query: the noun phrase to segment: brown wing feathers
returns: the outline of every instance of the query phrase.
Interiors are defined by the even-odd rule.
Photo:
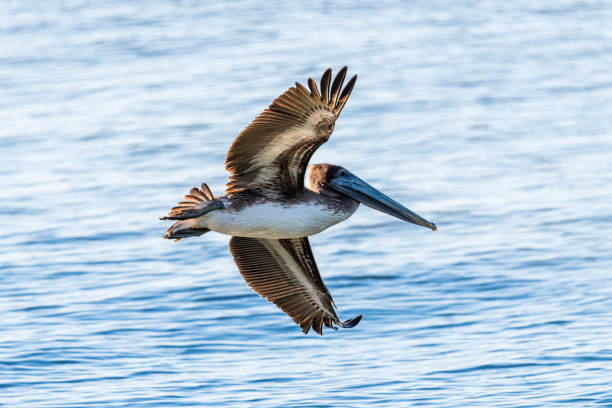
[[[225,165],[230,175],[226,188],[228,195],[245,189],[264,186],[269,189],[281,190],[286,193],[294,192],[303,188],[303,177],[310,157],[316,149],[328,139],[330,133],[320,134],[317,130],[317,121],[335,121],[346,103],[356,81],[356,76],[352,77],[342,90],[347,68],[343,67],[338,73],[330,87],[332,73],[330,69],[326,70],[321,79],[321,94],[313,78],[308,79],[308,89],[298,83],[274,100],[271,105],[253,120],[237,137],[227,153]],[[290,171],[294,174],[289,177],[283,177],[280,173]],[[303,144],[309,145],[304,149],[298,149]],[[283,184],[290,180],[289,185]]]
[[[330,327],[334,325],[342,326],[334,310],[332,297],[323,282],[316,266],[307,238],[273,240],[238,237],[232,237],[230,244],[230,250],[241,274],[246,282],[254,291],[267,300],[275,304],[292,318],[295,323],[299,325],[306,334],[311,328],[321,335],[323,325]]]

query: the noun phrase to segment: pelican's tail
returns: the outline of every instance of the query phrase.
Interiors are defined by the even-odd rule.
[[[190,190],[189,194],[184,196],[185,201],[179,202],[177,206],[173,207],[168,214],[169,215],[159,218],[162,220],[185,220],[199,217],[211,211],[224,208],[223,203],[215,199],[207,185],[204,182],[199,189],[195,187]]]
[[[195,236],[199,236],[209,231],[209,229],[199,223],[197,218],[211,211],[225,208],[223,203],[215,199],[207,185],[203,183],[200,189],[194,187],[190,191],[188,195],[185,195],[185,201],[179,202],[178,205],[171,209],[168,215],[160,218],[162,220],[177,220],[167,231],[164,238],[178,240],[184,238]]]

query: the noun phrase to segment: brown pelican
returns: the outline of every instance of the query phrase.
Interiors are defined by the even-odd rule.
[[[317,148],[327,141],[356,81],[354,75],[342,89],[347,69],[343,67],[331,83],[331,69],[325,70],[320,83],[321,93],[312,77],[308,81],[308,89],[297,83],[276,99],[241,132],[231,146],[226,156],[225,167],[230,174],[225,196],[214,197],[206,184],[192,190],[163,220],[177,220],[167,231],[165,238],[178,240],[212,231],[232,236],[229,247],[239,271],[250,288],[285,312],[307,334],[310,328],[322,335],[323,325],[334,329],[338,326],[346,328],[353,327],[359,323],[361,316],[341,322],[335,312],[333,300],[318,271],[307,237],[318,233],[350,217],[361,203],[405,221],[435,230],[436,226],[398,203],[342,167],[329,164],[314,164],[309,168],[307,188],[303,184],[308,161]]]

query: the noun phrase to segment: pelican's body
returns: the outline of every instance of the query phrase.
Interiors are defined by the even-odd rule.
[[[333,202],[309,191],[302,196],[295,199],[278,201],[262,198],[246,205],[242,204],[232,205],[232,199],[227,197],[219,198],[225,204],[225,209],[208,213],[198,218],[198,226],[226,235],[256,238],[272,238],[276,239],[305,237],[317,234],[330,227],[348,218],[354,213],[358,206],[356,201],[339,201]]]
[[[304,178],[309,159],[317,148],[327,141],[333,131],[335,122],[346,102],[356,80],[355,75],[342,90],[346,70],[345,66],[331,83],[331,69],[326,71],[321,80],[321,94],[312,78],[308,82],[309,90],[298,83],[280,96],[237,137],[227,154],[225,167],[230,173],[225,196],[214,197],[206,184],[192,190],[164,219],[176,221],[166,234],[166,238],[177,239],[201,235],[209,231],[231,235],[230,250],[243,278],[253,290],[282,309],[307,333],[311,327],[321,335],[323,326],[353,327],[361,320],[361,316],[341,322],[335,313],[331,296],[320,276],[307,238],[349,218],[361,203],[406,221],[436,230],[436,226],[412,212],[342,167],[329,164],[317,164],[310,166],[306,187]]]

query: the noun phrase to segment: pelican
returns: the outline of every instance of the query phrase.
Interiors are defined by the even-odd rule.
[[[343,67],[331,82],[332,71],[328,68],[322,76],[319,90],[313,78],[308,78],[308,89],[298,82],[277,98],[237,136],[226,155],[225,168],[230,173],[224,196],[214,197],[205,182],[200,188],[194,188],[161,220],[175,220],[164,238],[178,240],[212,231],[231,236],[229,248],[239,271],[250,288],[283,311],[307,334],[311,328],[321,336],[323,325],[334,329],[355,327],[363,316],[343,321],[337,316],[331,294],[323,282],[307,238],[351,217],[361,203],[396,218],[437,231],[436,226],[379,191],[343,167],[331,164],[315,164],[310,166],[306,187],[304,180],[309,161],[315,150],[328,140],[355,84],[357,76],[353,76],[343,88],[347,67]]]

